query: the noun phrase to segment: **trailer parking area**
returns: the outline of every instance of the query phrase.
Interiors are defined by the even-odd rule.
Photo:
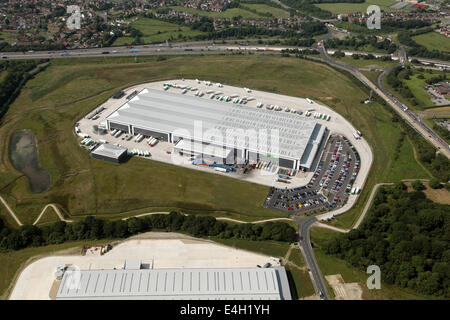
[[[336,135],[332,135],[328,141],[318,165],[309,183],[304,186],[293,188],[273,188],[270,190],[264,206],[291,213],[298,214],[307,214],[315,212],[328,211],[334,210],[343,206],[352,194],[354,199],[359,192],[360,188],[354,185],[361,165],[361,159],[359,153],[346,136]]]

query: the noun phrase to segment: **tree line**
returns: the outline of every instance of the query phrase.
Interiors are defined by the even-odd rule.
[[[24,61],[2,61],[1,66],[2,70],[7,72],[6,76],[0,84],[0,119],[5,115],[10,105],[15,99],[19,94],[22,87],[32,76],[27,72],[33,69],[37,66],[37,62],[29,60]]]
[[[360,35],[356,37],[351,37],[344,39],[332,38],[325,41],[325,46],[331,48],[337,48],[355,50],[359,50],[365,47],[370,46],[375,49],[391,54],[397,50],[397,46],[390,41],[386,39],[380,41],[374,36],[366,36]]]
[[[450,215],[450,206],[432,202],[420,191],[408,192],[406,186],[402,183],[397,183],[394,187],[381,187],[374,199],[373,205],[360,228],[351,231],[328,240],[323,246],[325,252],[345,260],[353,266],[365,271],[368,265],[376,265],[380,266],[383,282],[405,288],[409,288],[422,294],[450,298]]]
[[[224,239],[232,238],[250,240],[270,240],[286,242],[293,242],[297,236],[294,228],[285,222],[267,222],[263,224],[240,223],[234,224],[220,221],[210,216],[186,215],[176,212],[172,212],[168,214],[156,214],[138,218],[132,218],[125,220],[105,220],[89,216],[82,220],[71,223],[60,221],[48,226],[39,227],[32,225],[24,225],[17,229],[9,229],[0,218],[0,250],[17,250],[29,247],[41,246],[79,240],[91,240],[115,238],[125,238],[140,233],[154,230],[172,232],[182,232],[197,237],[218,237]]]

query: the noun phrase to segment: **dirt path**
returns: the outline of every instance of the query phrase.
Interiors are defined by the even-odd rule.
[[[6,209],[17,223],[20,226],[24,225],[21,222],[9,206],[2,196],[0,196],[0,201],[2,202]]]
[[[71,220],[66,220],[61,213],[57,207],[53,204],[47,204],[43,209],[38,217],[33,224],[34,225],[36,225],[41,218],[45,212],[47,208],[51,207],[57,215],[60,220],[65,222],[68,223],[73,221]]]
[[[406,137],[411,146],[413,150],[413,153],[415,161],[420,165],[429,176],[431,179],[433,176],[430,172],[419,160],[417,154],[416,149],[410,138],[407,135]]]

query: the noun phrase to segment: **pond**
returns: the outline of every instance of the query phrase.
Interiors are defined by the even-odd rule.
[[[10,146],[10,156],[12,163],[15,168],[26,176],[27,176],[30,182],[32,191],[38,193],[45,191],[51,186],[51,181],[50,174],[40,166],[37,147],[37,141],[33,132],[29,130],[23,130],[12,134]]]

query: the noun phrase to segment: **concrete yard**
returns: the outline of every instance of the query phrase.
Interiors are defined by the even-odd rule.
[[[218,244],[205,240],[200,240],[179,234],[150,232],[133,237],[117,245],[113,246],[112,250],[103,255],[55,255],[42,258],[30,264],[23,269],[16,282],[9,298],[11,300],[27,300],[31,299],[50,300],[50,291],[54,292],[60,282],[55,280],[56,267],[63,264],[75,266],[82,270],[122,268],[126,259],[137,259],[154,269],[177,268],[226,268],[255,267],[269,262],[276,267],[278,265],[267,256],[233,248]]]
[[[352,135],[356,130],[348,121],[336,112],[329,108],[316,102],[310,103],[304,98],[300,98],[253,90],[247,92],[242,88],[225,85],[218,87],[216,83],[209,86],[191,79],[178,79],[171,80],[141,84],[124,90],[126,95],[119,99],[110,99],[102,105],[106,110],[102,111],[96,120],[90,120],[86,118],[80,119],[77,125],[81,132],[89,135],[94,141],[104,140],[112,144],[118,144],[130,150],[137,149],[150,152],[151,156],[148,159],[179,165],[188,168],[227,176],[255,183],[282,188],[286,187],[293,188],[306,185],[312,177],[313,172],[299,172],[288,185],[278,181],[277,171],[269,172],[261,169],[257,170],[252,170],[247,174],[236,172],[225,173],[216,171],[209,167],[192,165],[190,158],[177,155],[173,152],[173,143],[160,141],[155,147],[149,146],[144,140],[137,144],[132,138],[129,142],[122,139],[125,135],[115,138],[108,133],[104,135],[93,133],[93,125],[98,125],[105,122],[105,118],[127,101],[126,97],[133,92],[148,88],[163,90],[163,84],[169,82],[194,87],[206,94],[201,99],[210,99],[206,91],[210,90],[221,93],[220,95],[228,96],[237,95],[241,98],[245,96],[255,98],[244,105],[254,109],[258,103],[277,105],[303,111],[303,115],[292,114],[293,116],[304,117],[306,111],[323,113],[331,116],[329,122],[318,118],[316,121],[326,126],[331,133],[345,135],[357,149],[361,157],[361,168],[354,185],[362,186],[369,171],[372,161],[372,151],[364,138],[356,140]],[[182,94],[182,89],[171,88],[167,91]],[[187,91],[184,95],[193,96],[196,91]],[[319,150],[317,157],[320,157],[321,150]],[[272,111],[284,113],[286,111]]]

